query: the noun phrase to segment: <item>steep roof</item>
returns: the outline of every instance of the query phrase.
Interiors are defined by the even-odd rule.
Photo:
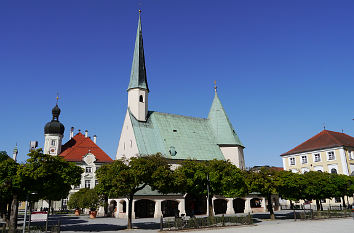
[[[224,159],[223,155],[215,141],[214,135],[208,123],[208,119],[192,117],[149,111],[146,122],[140,122],[129,112],[135,136],[137,141],[138,149],[140,154],[154,154],[159,152],[168,158],[173,159],[195,159],[199,160]],[[170,155],[171,146],[177,152],[175,156]]]
[[[139,13],[139,18],[137,31],[135,44],[133,60],[131,70],[130,82],[129,83],[128,90],[134,88],[140,88],[149,90],[146,76],[145,59],[144,54],[143,41],[141,23],[141,17]]]
[[[348,135],[343,133],[326,130],[323,130],[318,134],[309,139],[296,147],[285,153],[281,154],[281,156],[289,155],[299,153],[305,152],[322,149],[335,147],[344,146],[354,147],[354,138]]]
[[[229,120],[225,111],[218,96],[216,91],[215,90],[215,95],[208,117],[209,122],[211,129],[212,129],[215,136],[216,143],[220,145],[238,145],[243,147],[243,146],[236,133],[230,121]]]
[[[97,163],[98,162],[105,163],[109,162],[113,162],[113,160],[96,144],[88,137],[86,137],[81,133],[80,132],[77,134],[62,146],[62,151],[60,155],[58,156],[62,156],[65,160],[73,162],[81,162],[83,157],[90,152],[95,155]]]

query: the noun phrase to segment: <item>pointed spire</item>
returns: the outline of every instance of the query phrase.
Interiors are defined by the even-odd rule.
[[[142,31],[141,22],[141,10],[139,10],[139,18],[137,31],[135,44],[133,60],[132,64],[130,80],[128,88],[128,90],[134,88],[138,88],[145,89],[149,91],[147,81],[146,74],[145,61],[143,43]]]
[[[216,88],[216,84],[215,86],[215,96],[211,107],[208,116],[209,123],[215,135],[217,144],[222,145],[238,145],[243,147],[243,146],[236,133],[222,105],[217,93]]]

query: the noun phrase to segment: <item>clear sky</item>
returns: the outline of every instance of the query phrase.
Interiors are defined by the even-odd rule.
[[[30,0],[0,0],[0,150],[6,150],[10,155],[15,144],[19,144],[19,160],[24,161],[28,152],[30,140],[37,140],[42,148],[44,140],[43,126],[52,119],[51,110],[55,105],[57,91],[60,96],[59,105],[62,111],[60,120],[66,127],[64,142],[68,140],[71,125],[83,131],[87,129],[90,136],[97,134],[97,144],[114,159],[127,105],[127,93],[138,18],[138,8],[142,9],[142,23],[148,80],[150,89],[149,110],[206,118],[214,96],[213,81],[217,81],[219,97],[233,125],[245,147],[246,166],[263,165],[283,166],[279,154],[287,151],[321,131],[325,123],[327,129],[354,135],[354,32],[354,1],[350,0],[277,0],[218,1],[164,0],[123,1],[115,0]]]

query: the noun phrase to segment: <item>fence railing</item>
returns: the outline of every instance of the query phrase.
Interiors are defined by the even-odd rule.
[[[294,219],[308,220],[309,219],[317,219],[336,218],[340,218],[351,217],[352,215],[351,210],[343,209],[345,210],[336,210],[330,209],[322,211],[317,211],[310,209],[305,209],[301,210],[294,210]]]
[[[195,217],[191,218],[185,217],[179,218],[181,217],[171,218],[161,218],[160,225],[160,230],[173,230],[194,229],[198,228],[217,227],[237,225],[248,225],[253,223],[252,218],[250,214],[243,216],[227,216],[221,215],[223,216],[204,217],[198,218]]]

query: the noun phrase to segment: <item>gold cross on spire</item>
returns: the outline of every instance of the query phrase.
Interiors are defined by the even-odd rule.
[[[139,10],[139,15],[140,15],[142,11],[141,10],[140,8]]]
[[[217,89],[216,80],[214,80],[214,87],[216,93],[217,91]]]
[[[56,102],[57,105],[58,103],[59,97],[59,93],[57,93]]]

